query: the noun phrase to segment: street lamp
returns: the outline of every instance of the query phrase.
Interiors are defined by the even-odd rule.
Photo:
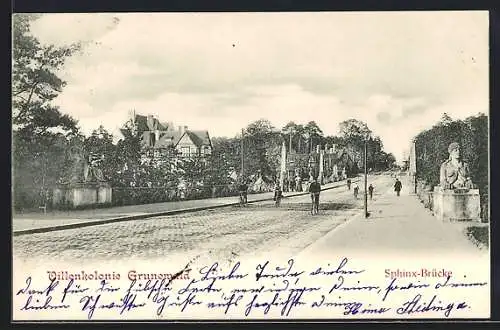
[[[367,145],[369,140],[371,140],[371,139],[368,134],[365,136],[364,151],[364,206],[365,218],[368,218],[369,216],[368,210],[367,207],[367,160]]]

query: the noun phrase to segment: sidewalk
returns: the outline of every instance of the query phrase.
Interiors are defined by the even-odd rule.
[[[25,234],[75,228],[80,227],[121,221],[134,220],[185,212],[191,212],[234,205],[238,205],[238,196],[196,200],[190,200],[138,205],[121,206],[117,207],[94,209],[62,211],[53,211],[46,214],[42,212],[36,213],[14,214],[12,221],[13,235]],[[248,202],[253,203],[261,201],[272,200],[274,192],[264,192],[266,193],[248,194]],[[332,183],[326,184],[323,189],[330,189],[346,185],[344,180]],[[283,194],[285,198],[306,194],[303,192],[288,192]]]
[[[316,242],[309,246],[299,253],[300,257],[317,255],[329,251],[355,253],[365,253],[369,251],[384,254],[388,252],[401,254],[410,253],[428,253],[433,254],[445,252],[462,253],[477,253],[477,249],[465,236],[462,231],[469,223],[458,223],[442,222],[432,215],[430,211],[423,206],[415,195],[411,194],[411,185],[403,183],[403,190],[399,198],[392,189],[380,197],[370,205],[368,211],[370,215],[367,219],[361,214],[334,229]]]

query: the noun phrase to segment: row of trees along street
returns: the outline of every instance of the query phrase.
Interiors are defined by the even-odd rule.
[[[113,188],[113,204],[117,205],[159,202],[180,198],[178,186],[181,180],[190,198],[201,198],[213,196],[228,196],[236,194],[234,173],[240,173],[243,157],[245,177],[255,178],[259,176],[265,181],[272,182],[277,179],[283,140],[289,152],[303,154],[335,145],[337,150],[345,150],[355,165],[347,170],[357,175],[362,165],[365,139],[370,136],[368,143],[368,167],[377,170],[390,169],[396,160],[393,155],[383,151],[383,144],[379,137],[375,136],[364,122],[352,118],[339,124],[339,136],[325,136],[318,124],[312,121],[303,125],[290,122],[280,129],[276,128],[268,120],[261,119],[249,124],[243,131],[243,135],[230,138],[212,137],[213,151],[210,156],[189,158],[177,157],[173,148],[163,156],[144,157],[146,153],[132,127],[124,127],[122,137],[116,144],[112,135],[101,126],[94,130],[90,136],[85,136],[79,128],[77,120],[62,112],[51,103],[62,91],[65,83],[58,75],[68,58],[78,52],[83,52],[85,47],[79,44],[60,47],[42,44],[30,34],[30,23],[37,19],[37,15],[15,15],[13,19],[13,75],[12,79],[13,133],[13,168],[14,206],[17,211],[34,209],[48,201],[50,206],[51,191],[66,174],[69,163],[68,151],[72,146],[81,145],[87,154],[93,154],[99,161],[101,170]]]
[[[489,181],[488,176],[489,156],[488,137],[488,118],[485,114],[479,113],[478,115],[469,117],[464,120],[453,120],[450,116],[445,113],[439,122],[434,125],[433,127],[418,134],[415,139],[416,155],[417,179],[425,186],[429,189],[439,184],[439,170],[441,165],[448,157],[448,147],[451,142],[458,142],[460,145],[460,155],[463,160],[468,163],[472,180],[479,190],[481,195],[481,201],[482,217],[484,222],[488,222],[488,185]]]

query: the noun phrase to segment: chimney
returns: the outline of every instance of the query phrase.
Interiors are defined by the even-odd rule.
[[[188,126],[184,126],[184,127],[183,131],[187,131],[188,130]]]
[[[182,135],[183,131],[183,126],[178,126],[178,130]]]
[[[133,123],[135,120],[135,110],[133,109],[131,110],[129,110],[129,117],[132,121]]]
[[[153,131],[155,128],[155,124],[154,126],[155,122],[154,117],[152,114],[148,114],[147,117],[147,124],[150,131]]]

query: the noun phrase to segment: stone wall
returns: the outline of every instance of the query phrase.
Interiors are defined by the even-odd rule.
[[[107,183],[81,183],[62,185],[53,190],[52,206],[58,209],[72,209],[107,206],[111,205],[112,201],[112,187]]]

